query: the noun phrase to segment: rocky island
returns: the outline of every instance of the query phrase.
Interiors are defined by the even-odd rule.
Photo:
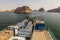
[[[38,11],[42,12],[45,11],[44,8],[40,8]]]
[[[60,12],[60,7],[53,9],[46,11],[49,12]]]
[[[16,8],[15,12],[13,13],[31,13],[32,11],[32,9],[28,6],[24,6]]]

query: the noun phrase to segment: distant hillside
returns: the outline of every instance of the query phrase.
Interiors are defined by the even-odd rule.
[[[53,9],[46,11],[49,12],[60,12],[60,7]]]
[[[40,8],[38,11],[42,12],[45,11],[44,8]]]
[[[16,8],[15,13],[28,13],[32,12],[32,9],[28,6],[24,6]]]
[[[16,10],[14,9],[10,10],[0,11],[1,12],[14,12]]]

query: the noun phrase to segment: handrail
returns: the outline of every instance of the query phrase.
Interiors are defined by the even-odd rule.
[[[46,31],[44,32],[46,40],[53,40],[53,39],[50,34],[49,31]]]
[[[51,30],[52,29],[48,29],[48,30],[50,33],[53,39],[53,40],[57,40],[57,39]]]
[[[52,31],[50,30],[52,29],[47,29],[49,30],[44,32],[45,34],[46,40],[57,40]]]

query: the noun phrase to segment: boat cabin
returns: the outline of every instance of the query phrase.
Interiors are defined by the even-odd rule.
[[[44,20],[36,20],[34,30],[44,30],[45,26]]]

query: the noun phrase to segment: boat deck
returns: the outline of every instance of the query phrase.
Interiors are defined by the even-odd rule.
[[[44,31],[36,30],[35,30],[33,34],[32,40],[53,40],[49,32],[45,30]]]

